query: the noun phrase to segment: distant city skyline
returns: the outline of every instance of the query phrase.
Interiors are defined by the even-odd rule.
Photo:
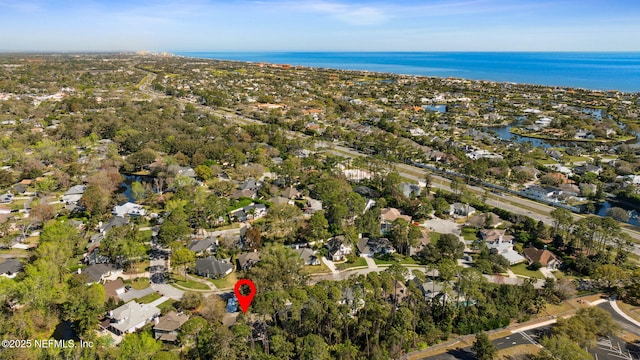
[[[510,0],[399,1],[291,0],[262,1],[224,0],[108,0],[53,0],[26,0],[20,1],[0,0],[0,51],[130,51],[134,50],[171,51],[640,51],[640,1]]]

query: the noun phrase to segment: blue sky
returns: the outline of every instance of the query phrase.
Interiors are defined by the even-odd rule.
[[[265,0],[259,1],[225,0],[0,0],[0,51],[102,51],[125,50],[180,51],[640,51],[640,1],[592,0],[443,0],[404,1],[334,0]]]

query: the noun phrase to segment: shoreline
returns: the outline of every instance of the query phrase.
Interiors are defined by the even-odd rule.
[[[273,66],[281,66],[286,65],[292,69],[299,68],[336,71],[363,72],[401,76],[472,81],[521,86],[539,86],[558,89],[586,91],[603,93],[610,92],[619,92],[625,94],[635,94],[640,93],[640,88],[625,88],[632,85],[627,84],[622,86],[608,85],[565,85],[518,79],[510,80],[501,77],[525,74],[533,79],[539,77],[534,73],[529,75],[526,71],[517,73],[507,66],[500,73],[491,74],[502,79],[492,79],[487,70],[461,66],[451,65],[457,68],[442,67],[436,64],[432,66],[425,64],[404,64],[397,62],[361,62],[357,55],[371,56],[376,55],[384,56],[405,55],[444,56],[448,55],[461,56],[471,55],[478,56],[493,56],[497,57],[531,55],[604,55],[609,54],[617,56],[634,55],[640,60],[640,52],[327,52],[267,51],[263,52],[249,51],[232,51],[228,52],[208,51],[192,52],[172,52],[174,56],[194,59],[236,62],[253,65],[262,64]],[[331,55],[335,56],[346,55],[354,56],[354,59],[344,59],[344,64],[325,64],[335,58],[306,60],[299,57],[307,55]],[[404,70],[391,71],[379,69],[384,67],[407,68]],[[460,72],[470,74],[480,74],[476,78],[455,74]],[[289,59],[268,59],[272,56],[289,56]],[[590,83],[606,76],[592,76]],[[234,54],[241,56],[231,59],[223,56]],[[258,59],[246,59],[252,56],[262,56]],[[340,66],[356,66],[360,68],[345,68]],[[556,65],[552,60],[549,65]],[[414,72],[405,70],[413,68]],[[310,64],[315,62],[317,65]]]

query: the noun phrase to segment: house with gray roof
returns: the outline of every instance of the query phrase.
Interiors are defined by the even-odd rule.
[[[118,270],[110,264],[94,264],[88,266],[84,269],[78,270],[79,273],[85,275],[87,279],[87,284],[97,283],[101,283],[107,278],[117,273],[121,273],[123,270]]]
[[[250,269],[254,265],[258,262],[260,261],[260,252],[256,251],[252,251],[254,252],[248,252],[240,254],[237,259],[239,270],[244,271],[246,271]]]
[[[23,268],[23,266],[19,260],[15,258],[8,258],[0,264],[0,276],[2,276],[10,278],[14,278]]]
[[[72,186],[67,192],[66,191],[62,198],[62,202],[66,205],[68,205],[77,204],[78,202],[82,197],[88,186],[84,185],[74,185],[76,186]]]
[[[218,242],[217,240],[210,237],[200,240],[193,241],[188,245],[188,249],[192,251],[197,254],[203,254],[213,252],[217,248]]]
[[[304,263],[304,265],[320,265],[320,261],[318,257],[312,249],[306,248],[297,248],[299,249],[294,249],[302,259]]]
[[[202,259],[198,259],[195,266],[194,271],[197,275],[214,279],[222,278],[230,274],[233,270],[233,266],[229,263],[225,261],[219,260],[214,257],[209,257]]]

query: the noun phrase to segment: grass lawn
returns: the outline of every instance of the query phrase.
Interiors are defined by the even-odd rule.
[[[355,261],[353,262],[345,262],[336,264],[336,266],[338,270],[344,270],[349,268],[358,267],[362,267],[367,266],[366,260],[362,257],[357,257]]]
[[[636,321],[640,321],[640,307],[634,306],[630,304],[625,303],[621,301],[617,301],[618,306],[623,312],[631,317]]]
[[[316,274],[329,273],[332,271],[323,263],[319,264],[321,265],[308,266],[304,266],[304,269],[307,273],[312,274]]]
[[[551,159],[537,159],[534,161],[541,165],[545,166],[546,165],[556,164],[558,163],[557,160]]]
[[[174,273],[172,273],[172,278],[176,284],[185,288],[199,290],[210,290],[210,287],[209,287],[205,284],[193,280],[187,279],[185,279],[184,276]]]
[[[565,163],[582,162],[588,161],[592,159],[591,158],[582,156],[576,156],[565,155],[562,159]]]
[[[516,275],[520,275],[533,278],[540,279],[544,279],[544,277],[540,271],[532,271],[528,269],[527,268],[528,265],[524,263],[520,263],[511,267],[511,271],[513,271]]]
[[[215,229],[216,231],[225,230],[233,229],[238,228],[241,226],[240,223],[232,223],[232,224],[219,227],[216,227]]]
[[[236,274],[237,273],[233,272],[232,273],[225,277],[221,279],[208,279],[219,289],[229,289],[233,288],[238,279]]]
[[[544,317],[548,316],[561,314],[575,309],[570,303],[566,302],[563,302],[558,305],[547,303],[545,306],[537,316],[538,317]]]
[[[149,294],[142,297],[136,300],[138,302],[143,304],[147,304],[152,302],[162,297],[159,293],[155,292],[150,294]]]
[[[477,232],[475,228],[469,227],[464,227],[462,230],[462,235],[464,239],[465,240],[470,241],[477,240]]]
[[[137,274],[146,272],[149,265],[149,261],[141,261],[143,262],[138,262],[131,264],[130,268],[125,272],[128,274]]]
[[[439,239],[442,234],[437,232],[430,232],[429,235],[430,239],[430,243],[435,244]]]
[[[174,306],[174,304],[178,303],[178,301],[177,300],[169,299],[158,306],[158,307],[161,311],[163,314],[173,310],[176,310]]]
[[[375,263],[379,265],[389,265],[398,263],[403,264],[407,264],[416,265],[417,263],[413,258],[409,257],[405,257],[400,254],[387,254],[385,255],[379,255],[374,258]]]
[[[516,355],[529,354],[536,354],[541,351],[536,345],[530,344],[521,344],[523,345],[518,345],[507,348],[498,352],[499,359],[510,359]]]
[[[126,285],[130,285],[133,289],[140,290],[144,289],[150,286],[150,280],[147,278],[138,278],[130,280],[125,280],[122,282]]]

